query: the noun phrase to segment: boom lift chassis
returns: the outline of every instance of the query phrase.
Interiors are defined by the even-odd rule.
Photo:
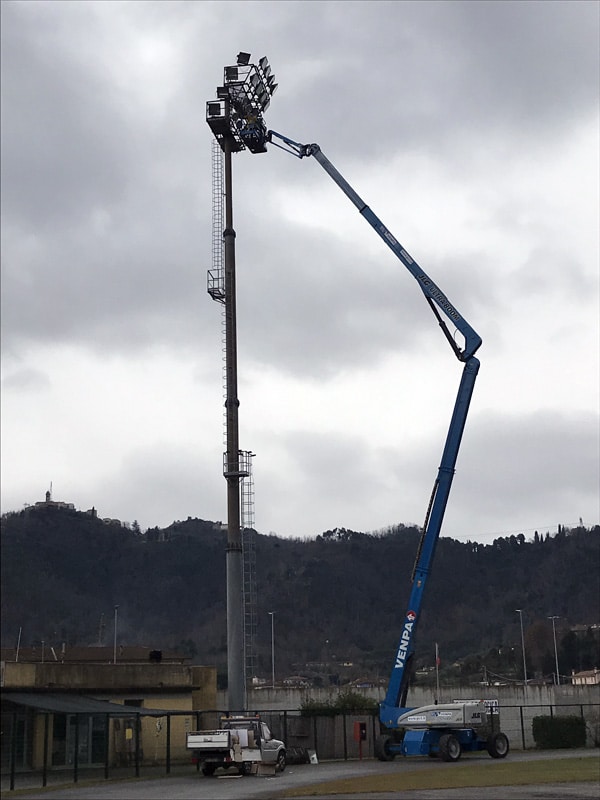
[[[406,707],[411,662],[414,656],[414,641],[425,587],[431,568],[450,491],[461,441],[480,362],[474,355],[482,343],[481,338],[459,313],[445,295],[353,189],[322,152],[317,144],[300,144],[274,131],[267,131],[267,141],[301,159],[312,155],[323,168],[417,281],[456,357],[464,366],[439,468],[431,496],[412,574],[412,588],[386,696],[380,706],[380,722],[392,734],[383,736],[376,743],[379,759],[388,760],[397,755],[438,755],[445,760],[456,761],[463,751],[487,750],[494,759],[507,756],[509,745],[506,735],[492,729],[483,703],[437,705],[414,709]],[[456,342],[447,324],[453,325],[464,338],[462,349]]]

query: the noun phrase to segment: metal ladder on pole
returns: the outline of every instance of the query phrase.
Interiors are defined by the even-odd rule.
[[[254,486],[252,464],[253,453],[249,451],[240,451],[240,459],[241,471],[246,473],[241,482],[241,507],[243,562],[243,592],[244,622],[244,652],[246,687],[251,686],[257,670],[256,636],[257,626],[257,596],[256,573],[256,537],[254,513]]]

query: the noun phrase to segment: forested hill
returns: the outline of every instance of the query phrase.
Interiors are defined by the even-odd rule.
[[[226,660],[225,534],[218,524],[192,519],[142,533],[135,524],[130,528],[66,508],[41,507],[2,516],[2,646],[14,646],[21,628],[23,647],[46,641],[46,645],[111,643],[113,607],[119,604],[119,643],[184,649],[199,663],[223,665]],[[595,638],[600,620],[600,526],[537,535],[528,542],[523,535],[496,539],[490,546],[441,538],[425,596],[417,642],[417,664],[433,664],[434,644],[438,643],[444,666],[464,658],[501,674],[521,674],[520,619],[515,609],[522,609],[530,672],[552,673],[554,655],[550,617],[555,614],[562,672],[600,666]],[[418,530],[401,525],[384,532],[370,534],[344,530],[327,531],[313,540],[294,540],[255,534],[259,672],[270,675],[271,619],[268,612],[275,611],[278,673],[303,674],[320,664],[330,672],[339,672],[344,662],[361,674],[388,676],[410,592],[410,577],[419,540]]]

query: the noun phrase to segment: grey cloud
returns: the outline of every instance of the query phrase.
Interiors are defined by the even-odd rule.
[[[86,477],[76,491],[82,504],[95,505],[101,516],[109,516],[132,522],[128,510],[133,509],[138,521],[142,527],[167,526],[175,519],[185,519],[189,516],[200,517],[217,521],[225,516],[225,482],[221,476],[222,460],[221,452],[215,451],[213,463],[205,454],[203,458],[189,448],[162,442],[125,452],[121,464],[114,467],[111,472],[96,480],[92,492]]]
[[[3,13],[2,61],[5,78],[3,82],[3,181],[6,201],[11,218],[22,218],[35,225],[38,234],[68,220],[71,226],[78,225],[90,206],[102,205],[103,201],[124,195],[131,173],[135,148],[135,134],[127,117],[119,109],[107,76],[101,73],[100,64],[61,32],[61,14],[28,13],[17,4],[7,4]]]
[[[598,85],[598,5],[584,2],[524,3],[502,2],[326,4],[318,31],[305,32],[313,53],[326,61],[315,82],[308,82],[296,93],[296,107],[304,112],[296,115],[305,127],[306,112],[315,120],[311,128],[321,144],[365,161],[382,158],[393,147],[416,147],[439,155],[467,157],[473,144],[488,145],[508,135],[518,138],[519,146],[538,148],[543,141],[565,134],[576,117],[588,117],[596,112]],[[343,27],[344,37],[336,36],[341,14],[355,23]],[[291,111],[286,107],[282,112],[286,118]]]
[[[210,134],[204,120],[204,105],[220,82],[222,68],[241,48],[268,55],[281,86],[267,115],[268,125],[303,142],[317,141],[348,178],[403,151],[445,168],[444,178],[468,183],[477,170],[502,170],[504,162],[535,160],[548,144],[556,145],[598,110],[598,5],[574,1],[546,3],[480,2],[319,2],[261,3],[151,3],[109,4],[4,3],[2,7],[3,135],[3,349],[22,356],[38,346],[76,344],[104,357],[137,355],[149,346],[184,349],[219,370],[218,308],[205,293],[205,269],[210,266]],[[378,255],[365,257],[320,220],[320,230],[281,220],[274,190],[317,190],[329,180],[312,161],[302,163],[271,148],[268,155],[235,157],[240,362],[322,380],[358,365],[372,365],[391,351],[424,354],[446,346],[416,284],[383,245]],[[594,474],[592,423],[562,417],[509,420],[475,414],[469,425],[459,468],[476,479],[456,481],[450,512],[489,528],[490,508],[501,529],[526,508],[545,517],[544,506],[559,496],[567,507],[590,502],[590,474]],[[538,243],[554,231],[521,230],[536,246],[508,271],[497,272],[484,246],[463,243],[444,260],[423,258],[395,220],[385,221],[490,344],[490,331],[506,319],[507,302],[527,289],[552,299],[560,292],[570,301],[594,294],[577,258]],[[440,446],[436,441],[402,457],[343,439],[299,436],[281,440],[297,457],[298,476],[270,476],[269,491],[282,514],[299,479],[309,496],[293,499],[298,516],[319,502],[322,484],[342,501],[345,485],[362,485],[383,509],[388,496],[374,475],[395,474],[407,498],[422,478],[429,487]],[[214,478],[185,454],[172,453],[162,467],[157,453],[132,453],[117,481],[106,480],[103,504],[119,503],[110,516],[126,515],[118,510],[153,498],[148,525],[191,513],[221,514],[220,453]],[[157,98],[137,95],[152,82],[108,73],[112,61],[141,69],[132,46],[157,32],[176,45],[177,57]],[[519,221],[511,199],[496,197],[490,173],[489,229],[511,231]],[[43,377],[25,373],[9,375],[9,383],[44,387]],[[404,507],[395,503],[384,522],[403,521]],[[202,489],[178,479],[184,475],[202,475]],[[379,213],[377,196],[364,198]],[[123,476],[132,474],[135,481],[127,488]]]
[[[275,438],[267,434],[256,460],[257,526],[259,530],[272,529],[282,534],[302,536],[318,534],[330,527],[346,526],[365,530],[387,524],[390,520],[383,509],[389,504],[389,487],[378,461],[379,453],[350,431],[344,434],[329,432],[315,433],[307,428],[301,431],[278,433]]]
[[[460,480],[453,495],[453,503],[462,506],[465,517],[470,507],[475,518],[488,520],[488,530],[481,533],[513,529],[520,518],[529,517],[547,523],[548,509],[561,509],[568,518],[554,521],[565,523],[576,522],[581,515],[591,524],[598,518],[598,487],[600,480],[598,457],[600,443],[598,415],[580,412],[563,413],[547,410],[513,417],[494,412],[476,414],[469,422],[461,454],[460,465],[462,471],[469,473],[469,480]],[[497,519],[499,523],[496,527],[489,520]]]
[[[194,47],[194,37],[183,37],[184,24],[213,27],[215,8],[191,12],[189,4],[145,4],[131,11],[131,24],[170,23],[185,46],[181,85],[158,120],[150,120],[109,82],[94,54],[101,46],[102,33],[94,32],[94,15],[70,14],[63,5],[43,14],[27,13],[15,3],[4,12],[4,79],[3,186],[5,233],[5,336],[69,338],[74,335],[92,346],[139,345],[151,335],[173,342],[174,334],[188,336],[199,319],[204,280],[196,269],[210,220],[208,159],[198,153],[209,140],[203,119],[204,101],[213,94],[222,66]],[[472,58],[488,58],[491,78],[503,79],[503,70],[515,71],[532,46],[540,49],[539,71],[551,82],[564,66],[565,51],[569,50],[569,97],[589,106],[590,68],[589,22],[593,15],[586,4],[545,4],[543,15],[530,4],[471,3],[435,4],[391,3],[319,4],[318,26],[300,2],[269,13],[269,26],[275,48],[272,64],[280,57],[283,74],[310,57],[324,61],[321,70],[304,80],[293,99],[280,90],[272,104],[290,124],[296,118],[343,161],[346,148],[363,161],[382,157],[388,145],[410,135],[411,126],[422,143],[457,124],[464,131],[470,82],[482,81],[488,71],[472,68]],[[523,93],[529,85],[541,109],[528,97],[529,119],[545,123],[545,108],[555,108],[530,75],[518,74]],[[241,3],[232,18],[232,37],[250,23],[249,39],[256,38],[257,16],[268,8]],[[277,35],[293,30],[298,36],[306,29],[307,54],[277,44]],[[519,95],[502,93],[500,107],[516,104],[517,111],[509,116],[516,131],[523,123]],[[355,24],[344,27],[351,40],[331,36],[341,13],[352,15]],[[318,326],[329,332],[335,351],[334,317],[323,308]],[[441,104],[429,97],[433,69],[452,87],[437,83]],[[296,297],[311,300],[311,287],[289,281]],[[494,94],[476,109],[484,122],[490,105],[499,106]],[[274,259],[263,250],[255,256],[275,275]],[[364,328],[365,307],[347,311]],[[332,259],[345,255],[332,246],[327,253],[320,242],[321,252]],[[294,169],[278,161],[281,177],[288,178]],[[565,79],[552,82],[561,97],[566,92]],[[501,59],[508,39],[514,58]],[[23,242],[33,242],[35,254],[22,252]],[[463,97],[452,112],[443,103]],[[312,300],[325,305],[315,285]],[[361,345],[357,337],[349,336],[352,350]],[[580,36],[575,55],[568,42]],[[91,39],[80,39],[89,23]],[[345,337],[348,326],[340,325],[339,338]],[[433,116],[427,122],[418,106]],[[403,100],[403,85],[408,82],[410,89]],[[429,41],[419,34],[427,26]],[[377,122],[385,114],[385,131]],[[345,277],[342,291],[352,285]]]
[[[43,392],[51,387],[51,381],[48,375],[40,370],[26,367],[18,367],[12,371],[8,371],[6,376],[2,380],[2,390],[7,391]]]

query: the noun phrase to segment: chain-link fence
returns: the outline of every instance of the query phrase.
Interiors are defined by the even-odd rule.
[[[311,759],[326,760],[346,760],[375,757],[375,742],[381,732],[377,714],[347,713],[307,716],[297,709],[260,711],[260,717],[268,726],[273,737],[285,741],[289,762],[305,762]],[[71,778],[76,784],[86,767],[98,769],[101,765],[106,780],[118,771],[119,777],[140,777],[146,768],[154,773],[159,767],[163,774],[169,774],[173,764],[190,764],[190,771],[195,769],[185,748],[185,731],[219,729],[221,717],[228,714],[223,711],[166,711],[163,717],[143,722],[144,712],[142,708],[131,726],[131,759],[124,772],[122,764],[111,761],[108,745],[110,725],[106,725],[106,745],[102,750],[105,756],[105,764],[81,764],[76,756]],[[35,727],[45,732],[45,741],[48,737],[48,724],[35,726],[34,714],[15,713],[2,715],[2,774],[8,778],[6,789],[17,789],[23,775],[27,776],[26,784],[31,787],[33,775],[39,776],[39,785],[46,787],[53,762],[47,757],[43,758],[43,767],[34,763],[34,753],[48,744],[36,742],[32,734]],[[600,703],[581,704],[509,705],[499,707],[493,718],[494,728],[502,730],[509,739],[512,750],[534,749],[536,745],[533,736],[533,718],[540,716],[580,716],[586,724],[586,747],[600,747]],[[364,725],[362,737],[357,735],[360,723]],[[155,738],[153,742],[147,741],[150,731]],[[160,732],[160,747],[156,737]]]

